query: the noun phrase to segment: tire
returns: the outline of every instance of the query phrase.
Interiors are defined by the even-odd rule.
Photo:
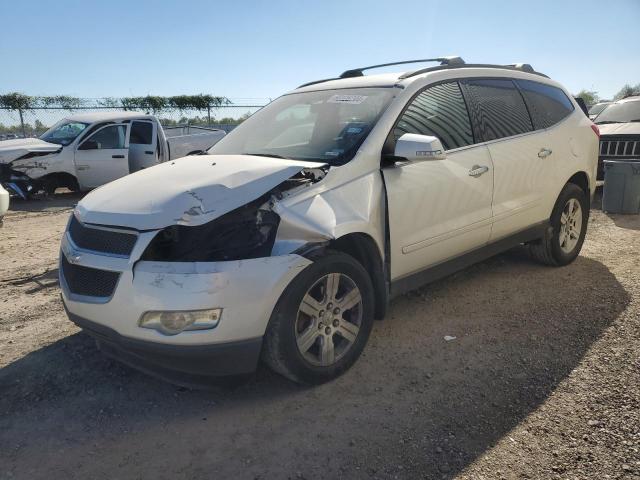
[[[567,265],[576,259],[582,247],[586,233],[589,214],[589,203],[583,190],[575,184],[568,183],[561,192],[553,209],[550,219],[550,225],[546,230],[543,238],[529,244],[529,250],[533,259],[543,264],[554,266],[562,266]],[[569,205],[573,205],[574,213],[570,221],[571,227],[565,227]],[[575,210],[576,203],[580,208],[579,212]]]
[[[318,258],[293,279],[281,296],[274,309],[265,336],[262,354],[263,361],[274,371],[296,382],[304,384],[320,384],[338,377],[352,366],[361,354],[368,340],[374,322],[374,298],[372,282],[366,270],[351,256],[335,251],[329,251]],[[333,291],[336,295],[326,295]]]
[[[42,182],[42,190],[48,195],[52,195],[54,194],[58,187],[58,183],[56,179],[54,178],[45,178]]]

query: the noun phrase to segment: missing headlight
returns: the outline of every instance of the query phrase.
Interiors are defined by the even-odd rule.
[[[142,256],[141,260],[177,262],[225,261],[266,257],[270,256],[275,239],[280,216],[271,211],[259,208],[256,201],[250,204],[232,211],[206,224],[199,226],[171,226],[159,232],[151,242]]]

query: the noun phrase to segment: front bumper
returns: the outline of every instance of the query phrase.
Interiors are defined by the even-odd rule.
[[[108,356],[139,370],[173,383],[192,387],[206,385],[214,377],[246,374],[255,371],[259,359],[262,343],[262,337],[240,341],[210,345],[170,345],[138,340],[124,337],[112,329],[74,314],[66,310],[70,320],[95,339],[99,349]]]
[[[236,261],[216,262],[151,262],[138,260],[153,234],[141,233],[130,257],[107,255],[79,248],[66,231],[61,244],[60,281],[63,302],[70,319],[96,338],[99,346],[105,353],[133,366],[176,383],[184,384],[184,374],[206,377],[246,373],[255,369],[263,337],[274,307],[286,287],[312,261],[295,254]],[[221,307],[222,313],[219,324],[213,329],[187,331],[174,335],[165,335],[155,330],[140,327],[137,322],[146,311],[200,310]],[[62,262],[63,257],[75,267],[116,273],[117,279],[109,297],[94,297],[78,293],[78,281],[67,282]],[[91,282],[90,273],[82,279]]]

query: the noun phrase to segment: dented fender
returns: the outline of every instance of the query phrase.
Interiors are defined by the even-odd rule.
[[[321,189],[317,194],[312,190],[309,195],[294,196],[274,204],[272,210],[281,217],[273,251],[274,256],[292,252],[308,243],[326,242],[350,233],[364,233],[372,237],[378,246],[382,257],[384,257],[384,238],[385,206],[384,187],[379,171],[375,171],[333,188]],[[331,171],[327,176],[326,181],[330,181]]]

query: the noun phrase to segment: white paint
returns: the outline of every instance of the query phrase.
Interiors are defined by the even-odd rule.
[[[174,224],[189,225],[202,225],[257,198],[305,168],[317,168],[323,164],[241,155],[198,155],[169,162],[124,177],[90,193],[79,203],[76,210],[78,218],[83,222],[105,225],[127,226],[141,230],[158,229]]]

